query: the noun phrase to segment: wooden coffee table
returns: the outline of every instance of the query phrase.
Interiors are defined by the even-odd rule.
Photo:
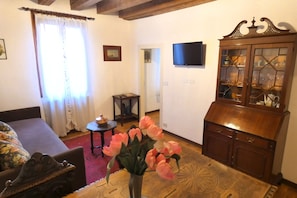
[[[104,133],[111,130],[112,131],[112,135],[114,135],[114,130],[117,126],[117,122],[115,121],[108,121],[107,126],[101,127],[100,128],[96,122],[97,121],[93,121],[89,123],[88,123],[86,128],[87,128],[88,131],[90,131],[91,150],[92,153],[94,153],[94,148],[100,148],[101,150],[102,157],[104,157],[103,148],[105,144]],[[94,146],[93,137],[93,133],[95,132],[99,132],[101,135],[101,145],[97,146]]]

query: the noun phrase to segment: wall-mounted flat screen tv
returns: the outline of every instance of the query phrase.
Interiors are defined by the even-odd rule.
[[[177,66],[192,66],[203,65],[203,42],[199,41],[201,42],[178,43],[174,43],[173,46],[173,64]]]

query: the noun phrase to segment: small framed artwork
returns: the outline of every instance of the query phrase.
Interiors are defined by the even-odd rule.
[[[103,48],[104,57],[104,61],[121,61],[121,46],[114,46],[104,45]]]
[[[4,60],[8,58],[7,57],[5,45],[4,39],[0,39],[0,60]]]

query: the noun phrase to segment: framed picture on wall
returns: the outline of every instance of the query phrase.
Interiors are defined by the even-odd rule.
[[[104,57],[104,61],[121,61],[121,46],[116,46],[104,45],[103,48]]]
[[[0,60],[4,60],[8,58],[7,57],[5,45],[4,39],[0,39]]]

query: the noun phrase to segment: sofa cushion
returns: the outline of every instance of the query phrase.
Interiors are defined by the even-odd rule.
[[[0,132],[7,134],[14,137],[17,137],[17,135],[13,128],[8,124],[4,122],[0,121]]]
[[[17,136],[11,135],[7,133],[0,131],[0,140],[3,140],[17,145],[22,146],[20,141],[18,140]]]
[[[6,123],[2,121],[0,121],[0,131],[10,131],[11,129],[11,127]]]
[[[65,151],[69,150],[67,147],[43,119],[39,118],[32,118],[30,119],[20,120],[7,123],[14,129],[17,134],[19,139],[23,146],[31,155],[36,152],[41,152],[39,153],[47,154],[53,156]]]
[[[23,164],[30,158],[30,154],[23,148],[21,143],[18,139],[17,133],[14,130],[11,126],[4,122],[0,121],[0,169],[2,170],[6,170],[10,168],[14,168],[19,166]]]
[[[4,140],[0,140],[0,166],[1,170],[5,170],[23,165],[26,161],[30,159],[30,154],[20,145],[15,144]]]

